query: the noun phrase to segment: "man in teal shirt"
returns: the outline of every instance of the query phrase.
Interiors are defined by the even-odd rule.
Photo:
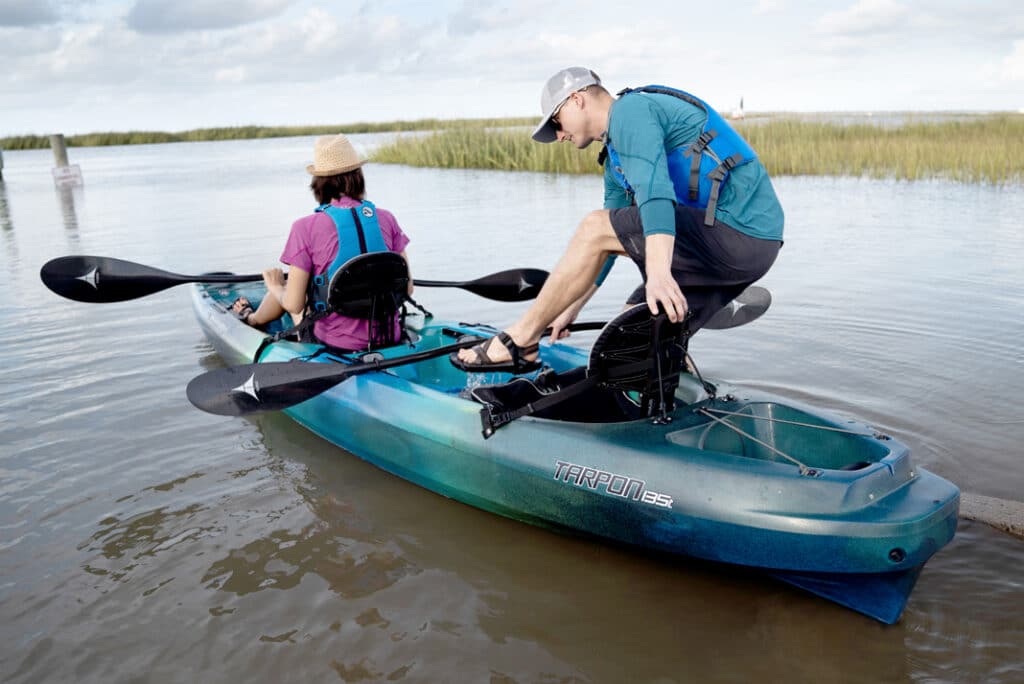
[[[537,348],[544,329],[551,324],[553,340],[567,335],[567,328],[596,290],[615,256],[628,255],[638,265],[645,282],[629,299],[629,304],[646,303],[653,314],[663,309],[672,321],[681,321],[690,311],[689,330],[695,331],[772,266],[782,243],[784,215],[765,169],[749,146],[707,104],[688,94],[659,86],[625,93],[615,99],[592,70],[570,66],[551,77],[541,93],[543,118],[532,137],[539,142],[569,142],[581,149],[598,140],[604,144],[605,192],[604,209],[587,214],[532,307],[502,334],[451,357],[455,365],[468,371],[528,372],[538,367]]]

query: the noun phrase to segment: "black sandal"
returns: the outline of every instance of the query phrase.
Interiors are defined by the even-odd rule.
[[[502,331],[496,336],[488,339],[472,347],[471,351],[475,354],[475,361],[467,362],[459,358],[457,352],[450,354],[450,361],[455,367],[467,372],[505,372],[515,374],[527,373],[539,369],[542,364],[539,358],[532,360],[523,359],[524,355],[538,352],[540,344],[536,343],[525,346],[516,345],[507,332]],[[495,340],[506,347],[510,353],[511,359],[505,361],[493,362],[486,351]]]
[[[246,297],[238,297],[232,304],[229,310],[237,319],[248,325],[249,323],[248,319],[254,312],[250,302]],[[234,308],[241,303],[242,304],[241,308],[237,310]]]

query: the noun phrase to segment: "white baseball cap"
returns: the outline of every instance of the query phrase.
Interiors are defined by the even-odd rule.
[[[592,85],[601,85],[601,81],[598,75],[593,71],[584,67],[574,66],[560,70],[547,81],[541,93],[541,107],[543,118],[532,134],[533,139],[542,143],[548,143],[557,141],[557,132],[550,119],[555,112],[573,93]]]

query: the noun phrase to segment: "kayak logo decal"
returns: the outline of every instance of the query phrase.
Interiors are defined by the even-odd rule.
[[[261,401],[258,395],[259,387],[254,374],[251,374],[249,379],[247,380],[241,385],[231,390],[233,392],[238,392],[246,394],[250,396],[258,403]]]
[[[531,284],[527,282],[523,276],[521,276],[518,285],[518,292],[521,293],[531,288]]]
[[[98,290],[99,274],[100,276],[98,268],[94,268],[90,271],[77,277],[76,279],[83,281],[91,285],[93,288]]]
[[[653,491],[647,488],[646,481],[573,463],[557,460],[554,477],[558,481],[594,491],[604,491],[608,494],[668,509],[672,507],[673,500],[671,496]]]

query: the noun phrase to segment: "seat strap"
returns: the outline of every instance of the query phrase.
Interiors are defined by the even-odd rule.
[[[540,398],[519,408],[505,411],[496,411],[493,405],[487,404],[480,410],[482,433],[485,439],[491,437],[497,429],[515,420],[555,406],[592,388],[613,382],[622,377],[627,377],[652,368],[656,359],[646,359],[644,360],[618,366],[607,372],[589,375],[585,378]]]
[[[599,380],[596,376],[589,376],[581,380],[516,409],[504,411],[496,411],[493,405],[487,403],[480,411],[483,438],[487,439],[493,435],[497,429],[513,421],[556,405],[582,393],[598,384]]]

